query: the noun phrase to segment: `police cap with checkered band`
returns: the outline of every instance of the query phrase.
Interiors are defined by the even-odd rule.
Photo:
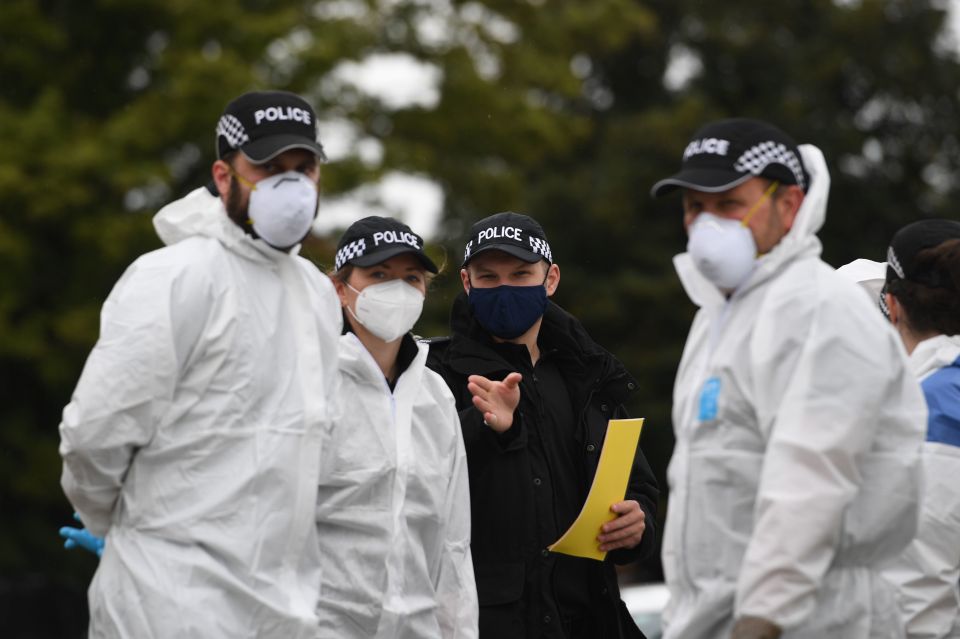
[[[651,196],[660,197],[680,188],[713,193],[729,190],[754,177],[762,177],[778,181],[782,184],[797,185],[806,192],[810,181],[796,144],[790,136],[771,124],[760,120],[745,118],[734,118],[712,122],[699,129],[685,148],[679,172],[656,183],[651,190]]]
[[[227,105],[216,127],[218,160],[235,151],[240,151],[252,164],[261,164],[290,149],[303,149],[314,153],[321,162],[327,158],[318,139],[316,115],[312,107],[298,95],[283,91],[257,91],[246,93],[236,98]]]
[[[939,271],[931,261],[920,259],[923,250],[935,247],[948,240],[960,239],[960,222],[946,219],[927,219],[914,222],[900,229],[893,237],[887,252],[886,285],[897,279],[901,279],[935,288],[953,288],[954,282]]]
[[[334,269],[338,271],[348,264],[363,267],[379,264],[399,254],[412,253],[422,264],[428,272],[437,273],[438,269],[434,262],[423,252],[424,240],[405,224],[393,218],[377,216],[368,216],[355,222],[344,232],[337,246]]]
[[[549,264],[553,263],[551,250],[542,227],[532,217],[511,212],[501,212],[483,219],[473,225],[465,249],[462,269],[475,255],[490,250],[499,250],[529,263],[534,263],[545,259]]]

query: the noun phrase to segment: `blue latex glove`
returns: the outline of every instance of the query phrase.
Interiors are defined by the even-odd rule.
[[[78,547],[82,548],[99,557],[101,556],[105,545],[105,540],[92,534],[84,528],[62,527],[59,531],[60,536],[66,539],[64,547],[68,549]],[[80,521],[79,515],[74,512],[73,519]]]

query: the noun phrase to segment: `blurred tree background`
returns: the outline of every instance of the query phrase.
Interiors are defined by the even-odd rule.
[[[564,277],[556,300],[581,318],[594,337],[622,359],[642,384],[632,412],[648,418],[642,445],[662,482],[672,443],[669,417],[672,381],[693,310],[674,276],[670,257],[685,247],[677,200],[653,201],[647,193],[653,182],[676,169],[688,138],[707,119],[740,115],[766,118],[825,152],[833,177],[829,214],[822,233],[825,259],[836,267],[859,256],[882,260],[891,233],[910,220],[935,216],[958,218],[958,61],[956,44],[946,30],[947,6],[931,0],[805,0],[704,2],[693,0],[277,0],[4,0],[0,9],[0,490],[0,618],[11,637],[84,637],[85,590],[96,563],[87,553],[63,551],[56,530],[70,521],[71,508],[60,491],[57,423],[98,333],[99,307],[117,278],[137,255],[160,245],[150,223],[156,209],[206,182],[213,158],[214,124],[226,101],[248,89],[281,88],[307,95],[330,130],[349,131],[347,149],[323,169],[327,197],[353,192],[395,171],[433,180],[444,196],[433,250],[447,262],[418,329],[424,335],[446,334],[446,312],[459,287],[457,272],[466,226],[482,216],[507,209],[531,214],[544,224]],[[437,82],[418,100],[399,105],[361,90],[351,79],[351,70],[372,55],[404,60],[431,70]],[[331,262],[336,236],[312,239],[304,252],[325,269]],[[658,564],[625,575],[635,579],[659,579]]]

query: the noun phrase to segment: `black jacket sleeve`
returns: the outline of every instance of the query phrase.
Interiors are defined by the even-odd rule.
[[[517,450],[527,446],[526,430],[523,426],[523,419],[522,414],[518,409],[514,414],[513,426],[505,432],[499,433],[484,423],[481,412],[473,406],[472,405],[459,411],[461,426],[463,432],[465,448],[468,456],[480,460],[485,455],[494,455],[509,451]]]

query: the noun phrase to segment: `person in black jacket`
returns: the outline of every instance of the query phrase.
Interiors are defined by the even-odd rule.
[[[578,320],[547,299],[557,290],[560,274],[541,226],[529,216],[506,212],[487,217],[473,226],[461,272],[465,292],[454,301],[451,318],[452,337],[432,340],[428,366],[443,376],[457,401],[467,452],[472,514],[472,549],[480,609],[480,636],[501,639],[537,637],[565,639],[643,637],[621,602],[614,564],[623,564],[650,557],[655,547],[656,482],[642,452],[637,451],[625,499],[610,506],[618,516],[598,530],[598,547],[609,554],[604,562],[553,553],[546,549],[564,533],[581,510],[594,476],[609,419],[626,417],[623,403],[637,384],[619,361],[590,338]]]

